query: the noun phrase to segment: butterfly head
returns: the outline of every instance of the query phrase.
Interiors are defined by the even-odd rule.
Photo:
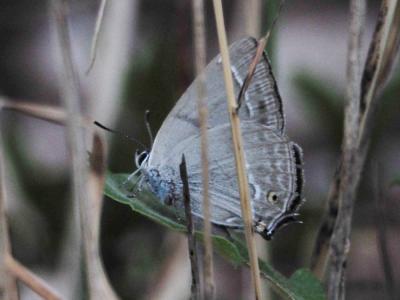
[[[145,151],[140,152],[138,151],[135,152],[135,164],[138,169],[142,167],[142,165],[146,163],[148,160],[149,156],[149,152],[145,150]]]

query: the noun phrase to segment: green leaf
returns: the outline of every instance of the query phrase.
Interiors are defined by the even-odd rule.
[[[130,206],[132,210],[151,219],[155,222],[170,229],[181,232],[185,232],[186,228],[183,214],[170,206],[164,205],[151,194],[147,192],[142,192],[135,197],[131,196],[129,190],[133,187],[131,183],[125,183],[127,175],[121,174],[115,174],[107,173],[105,188],[104,194],[119,202]],[[289,279],[278,272],[265,262],[260,260],[260,275],[271,283],[274,290],[285,298],[296,300],[323,300],[325,297],[320,283],[308,270],[299,270]],[[218,235],[212,235],[214,249],[220,255],[235,266],[240,266],[249,265],[247,249],[241,237],[233,232],[230,240],[224,236]],[[202,241],[202,233],[196,230],[196,237]]]
[[[313,300],[325,299],[324,291],[321,284],[315,277],[310,270],[306,269],[299,269],[291,276],[289,280],[289,284],[296,294],[300,296],[304,299]]]

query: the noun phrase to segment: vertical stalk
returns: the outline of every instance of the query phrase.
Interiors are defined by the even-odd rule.
[[[189,187],[187,170],[185,157],[183,153],[179,168],[180,172],[180,176],[182,181],[183,187],[183,195],[185,211],[188,240],[189,255],[191,266],[192,281],[191,288],[191,299],[196,300],[200,299],[200,292],[199,271],[198,262],[197,247],[196,238],[194,234],[194,226],[192,216],[191,208],[190,191]]]
[[[350,245],[350,235],[355,195],[359,180],[360,173],[353,172],[354,162],[358,161],[357,154],[358,143],[359,119],[360,113],[359,109],[360,103],[361,64],[360,60],[361,54],[361,40],[363,29],[366,6],[365,0],[352,0],[350,3],[350,31],[348,47],[347,68],[347,85],[346,92],[347,104],[345,110],[344,133],[342,154],[341,181],[338,194],[339,212],[331,242],[331,246],[332,256],[328,266],[328,299],[344,299],[344,265]]]
[[[87,174],[84,141],[80,126],[81,115],[80,108],[80,100],[78,79],[74,67],[72,59],[72,53],[68,27],[67,16],[66,18],[68,8],[66,0],[52,0],[51,7],[58,40],[58,46],[60,50],[62,61],[62,68],[59,77],[59,86],[61,94],[61,99],[66,111],[66,118],[65,123],[67,131],[67,143],[72,166],[71,173],[71,177],[73,196],[73,209],[72,234],[73,238],[71,247],[76,254],[72,263],[73,273],[71,275],[74,280],[76,285],[84,285],[87,283],[79,279],[81,261],[83,257],[82,252],[85,246],[85,235],[84,230],[87,218],[85,212],[85,197]]]
[[[233,147],[235,158],[241,204],[242,218],[244,223],[246,240],[249,253],[250,266],[251,270],[252,282],[254,286],[255,294],[255,299],[263,299],[261,293],[261,282],[259,272],[259,265],[252,224],[252,213],[250,201],[250,195],[247,176],[245,166],[244,152],[240,126],[240,120],[236,110],[236,102],[234,92],[234,88],[230,65],[230,60],[228,48],[221,0],[213,0],[215,16],[217,25],[218,38],[224,72],[224,77],[227,96],[228,111],[231,124]]]
[[[193,30],[194,36],[195,64],[196,76],[198,77],[197,88],[197,105],[200,124],[201,142],[200,148],[201,152],[202,172],[203,194],[202,192],[203,200],[204,232],[204,243],[205,247],[204,260],[204,271],[205,299],[215,299],[215,288],[213,266],[213,249],[211,235],[212,224],[211,223],[211,210],[209,198],[209,172],[208,149],[207,124],[208,112],[207,103],[205,103],[206,95],[205,75],[202,71],[204,70],[206,63],[206,56],[205,21],[204,0],[192,0],[193,16]]]

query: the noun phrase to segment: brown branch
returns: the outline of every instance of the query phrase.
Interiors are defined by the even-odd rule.
[[[101,217],[106,166],[106,156],[105,141],[96,131],[93,136],[93,142],[90,160],[90,167],[87,187],[88,189],[87,193],[88,207],[86,208],[87,226],[84,231],[84,240],[86,243],[85,252],[87,264],[87,275],[91,299],[118,299],[108,280],[102,264],[99,247],[100,243],[100,223]]]
[[[252,224],[253,224],[251,207],[250,202],[250,195],[244,159],[243,146],[240,124],[240,120],[237,111],[232,75],[230,65],[230,59],[229,55],[221,0],[213,0],[215,16],[217,25],[217,30],[223,67],[225,84],[227,97],[228,111],[231,123],[233,147],[235,158],[241,204],[241,209],[250,261],[252,281],[254,286],[255,296],[256,299],[263,299],[262,294],[259,268],[257,252]]]
[[[191,266],[192,281],[191,288],[191,299],[195,300],[200,299],[200,290],[199,271],[198,262],[197,247],[196,238],[194,234],[194,226],[192,218],[191,206],[190,199],[190,193],[188,179],[186,164],[185,156],[182,154],[182,159],[180,165],[180,176],[182,181],[183,187],[183,195],[185,211],[187,231],[188,243],[189,255]],[[206,295],[206,293],[203,294]]]
[[[19,280],[29,287],[40,296],[44,299],[49,300],[58,300],[62,298],[57,291],[50,287],[47,283],[32,272],[17,261],[11,256],[7,254],[6,261],[6,265],[10,273],[12,274]]]
[[[207,103],[205,103],[206,95],[205,74],[203,73],[206,63],[206,48],[204,6],[204,0],[192,0],[193,20],[194,47],[195,51],[195,68],[198,79],[197,84],[197,105],[199,118],[201,138],[201,145],[200,145],[202,169],[202,176],[203,192],[202,190],[203,202],[204,232],[204,270],[203,274],[204,288],[204,297],[207,299],[215,299],[215,289],[213,265],[213,248],[211,236],[212,227],[211,220],[211,210],[209,196],[209,172],[208,149],[207,123],[208,113]]]
[[[341,167],[339,175],[340,177],[339,190],[336,200],[339,205],[338,213],[330,244],[330,260],[327,266],[328,299],[344,299],[345,291],[345,265],[350,246],[350,239],[351,227],[354,203],[363,163],[358,155],[358,147],[357,142],[359,126],[358,125],[360,113],[359,109],[360,105],[360,98],[361,64],[360,60],[361,54],[361,41],[366,5],[365,0],[352,0],[350,3],[350,31],[347,62],[347,85],[346,92],[347,104],[345,110],[345,117]]]
[[[367,59],[360,86],[358,61],[360,57],[360,40],[362,25],[362,18],[365,8],[365,1],[353,0],[351,4],[351,29],[348,62],[348,84],[347,93],[348,103],[346,107],[344,135],[341,160],[339,174],[334,183],[329,206],[330,209],[338,207],[337,215],[332,234],[329,250],[329,259],[326,271],[326,283],[328,290],[328,299],[345,299],[345,272],[348,252],[350,248],[350,241],[352,214],[358,186],[368,150],[378,99],[377,94],[381,89],[386,81],[398,47],[399,37],[392,37],[399,34],[398,28],[400,21],[400,8],[397,1],[383,1]],[[324,257],[317,257],[318,265],[323,265]],[[330,220],[324,220],[323,224],[333,224]],[[330,233],[330,228],[319,233]],[[324,215],[332,218],[328,212]],[[320,235],[316,240],[320,240]]]

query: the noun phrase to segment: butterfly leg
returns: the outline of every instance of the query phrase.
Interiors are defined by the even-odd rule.
[[[145,176],[141,175],[139,177],[133,185],[133,187],[128,190],[129,194],[126,196],[129,198],[135,198],[139,192],[140,193],[142,190],[143,183],[144,179],[144,177]]]

